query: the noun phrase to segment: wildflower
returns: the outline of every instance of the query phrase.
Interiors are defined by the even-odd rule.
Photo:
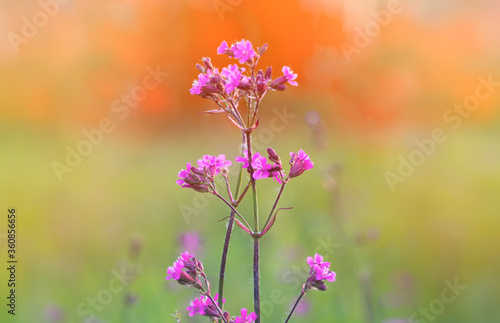
[[[179,256],[179,260],[183,261],[184,262],[188,262],[192,260],[193,257],[194,259],[194,255],[191,255],[188,251],[184,251],[186,252],[181,253],[181,256]]]
[[[206,84],[209,79],[209,76],[205,74],[201,73],[198,75],[198,79],[193,81],[192,86],[192,88],[188,91],[192,94],[190,95],[201,94],[202,90],[202,87]]]
[[[296,86],[298,86],[298,83],[295,81],[293,81],[297,78],[297,74],[292,71],[289,66],[283,66],[282,71],[283,72],[287,82],[291,85]]]
[[[182,249],[187,250],[194,253],[198,253],[199,251],[203,249],[203,240],[199,232],[195,231],[188,231],[181,234],[180,234],[179,238],[179,242],[182,248]]]
[[[204,315],[205,313],[206,304],[203,299],[207,297],[205,296],[200,296],[199,298],[195,298],[194,300],[190,302],[190,306],[186,308],[189,313],[189,316],[192,317],[196,314]]]
[[[166,279],[168,280],[170,279],[179,280],[184,268],[184,262],[181,260],[179,259],[174,262],[173,266],[168,267]]]
[[[181,170],[178,174],[179,179],[175,182],[179,185],[186,188],[191,188],[198,192],[204,193],[210,191],[210,179],[206,177],[203,169],[196,168],[191,166],[191,163],[188,162],[186,165],[186,170]]]
[[[256,180],[271,177],[280,183],[282,182],[281,180],[284,176],[281,170],[281,166],[268,164],[266,158],[258,152],[252,155],[252,162],[251,164],[254,171],[253,174],[253,178]],[[243,163],[242,168],[249,168],[248,152],[246,149],[244,152],[244,157],[238,156],[235,158],[237,162]]]
[[[302,149],[297,153],[290,152],[290,158],[291,156],[290,163],[291,167],[289,177],[291,178],[296,177],[300,175],[306,170],[313,168],[314,164],[310,159],[310,158]]]
[[[225,77],[226,81],[225,82],[225,89],[226,93],[230,93],[233,90],[238,87],[242,78],[242,73],[245,69],[241,69],[235,64],[222,69],[221,76]]]
[[[311,289],[326,290],[327,288],[325,284],[324,285],[324,280],[331,282],[334,282],[336,278],[336,273],[330,270],[330,262],[324,262],[322,256],[318,254],[315,254],[314,257],[308,257],[307,262],[311,268],[310,271],[309,276],[304,287],[304,291],[306,292]]]
[[[232,161],[226,161],[224,153],[219,155],[217,156],[208,155],[204,155],[201,160],[200,158],[197,162],[200,169],[203,169],[208,176],[213,177],[219,174],[223,170],[225,170],[232,165]]]
[[[187,308],[189,312],[189,316],[192,317],[196,314],[204,315],[211,317],[220,317],[219,311],[218,311],[216,306],[212,302],[209,297],[203,295],[198,298],[194,299]],[[218,292],[213,299],[217,303],[218,298]],[[223,303],[225,303],[225,299],[223,299]]]
[[[236,43],[233,50],[234,54],[234,58],[239,59],[240,64],[242,64],[248,61],[257,55],[252,46],[251,42],[247,40],[242,39],[241,41]]]
[[[323,256],[317,253],[313,256],[315,257],[309,257],[307,258],[307,262],[311,267],[315,265],[317,265],[321,267],[329,267],[330,265],[331,264],[327,262],[323,262]]]
[[[248,323],[253,322],[255,321],[257,317],[255,313],[253,312],[248,315],[247,314],[247,310],[246,308],[242,308],[240,312],[241,314],[240,316],[235,318],[234,323]]]
[[[217,54],[227,54],[230,50],[226,41],[223,41],[219,47],[217,49]]]

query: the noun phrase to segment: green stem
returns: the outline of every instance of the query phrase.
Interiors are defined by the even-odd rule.
[[[272,217],[273,213],[277,206],[279,200],[281,196],[283,191],[286,184],[286,182],[284,182],[281,187],[276,199],[269,215],[263,227],[265,229],[263,229],[264,231],[267,226],[267,225]]]

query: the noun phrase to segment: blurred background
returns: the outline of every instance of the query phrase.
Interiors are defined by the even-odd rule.
[[[188,94],[193,80],[199,75],[194,65],[207,55],[219,69],[235,61],[215,53],[221,41],[249,40],[256,46],[270,45],[259,66],[273,66],[275,78],[285,64],[297,72],[299,86],[268,94],[262,105],[260,129],[255,133],[256,150],[263,152],[270,145],[286,160],[290,151],[306,150],[316,167],[289,183],[279,206],[294,208],[281,214],[272,230],[262,241],[262,295],[264,322],[281,322],[302,287],[305,258],[319,251],[331,262],[338,279],[325,291],[308,293],[293,322],[499,322],[499,259],[500,129],[500,23],[500,2],[492,0],[392,1],[292,0],[260,1],[236,0],[2,1],[0,7],[0,179],[0,200],[5,216],[9,207],[17,207],[18,225],[17,313],[13,318],[2,304],[1,322],[174,322],[169,314],[182,310],[184,322],[207,322],[203,317],[188,318],[185,309],[196,293],[164,278],[166,271],[182,250],[196,251],[215,287],[226,224],[218,221],[229,214],[224,205],[213,198],[175,185],[178,171],[205,154],[223,154],[234,159],[239,150],[239,132],[221,115],[198,115],[203,111],[215,108],[213,102]],[[235,315],[243,306],[252,309],[251,260],[250,240],[239,230],[235,230],[229,256],[225,308]],[[271,181],[259,181],[261,214],[268,212],[278,187]],[[1,270],[2,298],[7,296],[7,270]],[[3,216],[0,234],[6,234],[8,220]],[[6,241],[2,238],[2,255],[6,259]],[[250,204],[242,204],[242,212],[251,212]],[[441,140],[431,139],[438,130]]]

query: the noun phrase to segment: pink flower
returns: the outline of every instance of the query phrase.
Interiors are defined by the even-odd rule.
[[[179,259],[174,262],[173,266],[168,267],[166,279],[168,280],[170,279],[179,280],[180,277],[182,273],[182,269],[184,269],[184,262],[181,260]]]
[[[190,95],[199,94],[202,92],[202,87],[206,84],[209,79],[209,76],[205,74],[200,73],[198,76],[198,80],[194,80],[192,84],[192,88],[188,91],[192,94]]]
[[[282,183],[281,177],[282,179],[284,176],[283,172],[281,171],[281,167],[277,167],[277,164],[273,165],[267,163],[267,159],[258,152],[252,155],[252,167],[254,171],[253,176],[255,180],[271,177],[279,183]],[[243,163],[242,168],[249,168],[248,156],[248,152],[246,149],[244,152],[244,157],[238,156],[235,158],[237,162]]]
[[[224,153],[217,156],[205,155],[197,161],[199,168],[205,170],[207,174],[213,177],[220,173],[220,171],[227,168],[232,165],[232,161],[226,161]]]
[[[323,262],[323,256],[317,253],[313,256],[315,257],[309,257],[307,258],[307,262],[311,267],[315,265],[317,265],[320,267],[329,267],[331,263],[327,262]]]
[[[195,298],[186,309],[189,313],[189,316],[192,317],[196,314],[204,315],[205,313],[205,309],[207,306],[206,301],[207,297],[205,296],[200,296],[199,298]]]
[[[252,158],[252,167],[254,170],[253,176],[255,180],[266,178],[270,177],[270,173],[269,171],[272,167],[272,165],[268,164],[267,165],[267,161],[266,157],[262,156],[257,151]]]
[[[248,323],[253,322],[256,320],[257,316],[254,312],[250,313],[247,317],[247,310],[246,308],[242,308],[241,311],[241,316],[235,318],[235,323]]]
[[[203,296],[203,295],[198,298],[195,298],[192,302],[191,300],[190,306],[186,308],[190,312],[189,315],[191,317],[197,314],[203,315],[211,317],[221,317],[216,306],[212,302],[208,296]],[[217,304],[218,296],[218,292],[213,299]],[[225,303],[225,299],[223,299],[223,303]]]
[[[324,285],[324,280],[331,282],[335,281],[336,277],[336,273],[330,270],[330,262],[324,262],[322,256],[316,253],[313,257],[308,257],[307,262],[311,268],[310,270],[309,277],[307,283],[308,288],[314,288],[322,290],[326,290],[327,288],[325,284]]]
[[[199,169],[191,166],[191,163],[188,162],[186,165],[186,170],[181,170],[178,174],[179,179],[175,182],[182,187],[195,189],[195,191],[204,193],[210,191],[209,185],[209,179],[206,177],[203,169]]]
[[[293,81],[297,78],[297,74],[292,71],[289,66],[285,66],[282,68],[282,72],[283,72],[286,79],[290,85],[294,86],[298,86],[298,83],[295,81]]]
[[[246,69],[240,69],[235,63],[234,65],[230,65],[226,68],[223,68],[221,75],[226,78],[225,85],[225,89],[226,93],[230,93],[233,90],[239,86],[240,82],[242,79],[242,73]]]
[[[183,250],[186,250],[193,253],[197,253],[201,250],[203,246],[203,240],[199,232],[195,231],[189,231],[182,233],[179,237],[179,242]]]
[[[243,64],[257,55],[252,46],[251,42],[247,40],[242,39],[241,41],[236,43],[234,47],[234,58],[239,59],[240,64]]]
[[[217,49],[217,54],[226,54],[226,51],[229,50],[229,49],[228,45],[226,41],[223,41],[219,47]]]
[[[179,260],[183,261],[184,262],[189,262],[193,257],[194,259],[194,255],[191,255],[188,251],[184,251],[186,252],[181,253],[181,256],[179,256]]]
[[[315,280],[317,281],[326,280],[330,282],[336,281],[335,280],[336,276],[335,272],[329,270],[329,266],[325,267],[321,267],[321,266],[317,265],[313,266],[315,274]]]
[[[290,156],[291,158],[290,163],[291,167],[289,177],[291,178],[296,177],[300,175],[306,170],[313,168],[314,164],[310,159],[310,158],[302,149],[297,153],[290,152]]]

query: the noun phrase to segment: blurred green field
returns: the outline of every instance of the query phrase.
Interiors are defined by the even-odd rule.
[[[396,318],[407,319],[415,312],[440,298],[447,279],[468,287],[435,318],[435,322],[497,322],[500,318],[498,273],[500,269],[498,198],[500,191],[500,158],[498,125],[480,128],[468,125],[454,134],[392,194],[383,176],[385,171],[396,171],[398,154],[407,155],[413,145],[377,145],[333,132],[326,138],[326,149],[315,149],[313,138],[302,117],[292,121],[293,132],[277,133],[271,145],[286,160],[289,152],[303,147],[315,163],[315,168],[289,183],[279,206],[294,208],[281,213],[275,226],[262,241],[262,290],[264,322],[281,322],[300,289],[296,274],[290,274],[290,269],[304,264],[306,257],[320,250],[331,264],[338,277],[326,292],[314,291],[306,295],[307,313],[294,318],[292,322],[383,322]],[[215,291],[226,222],[217,222],[229,214],[221,202],[210,196],[207,203],[194,199],[198,193],[178,187],[175,183],[177,172],[189,161],[193,162],[204,154],[224,154],[233,159],[238,150],[238,133],[231,129],[211,131],[209,125],[194,133],[168,134],[147,140],[120,130],[110,135],[71,173],[66,174],[60,184],[51,168],[52,161],[64,159],[64,146],[77,143],[80,135],[66,136],[31,127],[3,125],[0,146],[2,152],[1,193],[4,208],[16,206],[18,215],[18,290],[16,322],[84,322],[77,308],[107,287],[120,263],[127,261],[130,242],[136,236],[144,242],[137,262],[138,276],[126,289],[113,295],[108,305],[95,312],[96,322],[173,322],[169,315],[177,309],[183,311],[184,322],[206,322],[202,317],[188,318],[185,308],[196,293],[165,278],[166,270],[182,250],[177,241],[182,232],[198,230],[205,241],[200,255]],[[241,307],[252,308],[251,251],[249,238],[236,228],[231,244],[226,285],[226,309],[236,315]],[[279,186],[270,181],[258,181],[261,217],[267,213]],[[187,224],[180,208],[200,206],[199,214],[192,213]],[[134,305],[123,305],[127,291],[138,297]],[[242,204],[242,214],[250,214],[250,203]],[[0,321],[10,319],[3,304]],[[2,284],[7,280],[6,271],[1,270]],[[332,245],[325,249],[325,241]]]

